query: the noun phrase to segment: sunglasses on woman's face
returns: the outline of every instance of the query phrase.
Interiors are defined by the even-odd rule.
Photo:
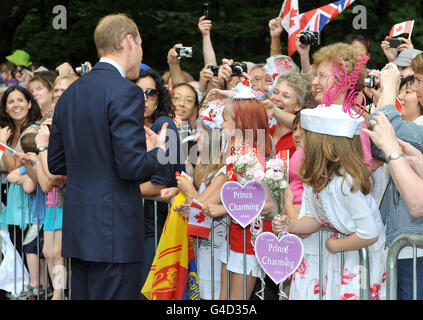
[[[158,94],[158,90],[156,89],[148,88],[148,89],[144,91],[144,93],[147,99],[149,100],[153,100],[157,98]]]

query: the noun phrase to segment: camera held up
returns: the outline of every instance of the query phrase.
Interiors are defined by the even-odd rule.
[[[307,45],[314,46],[320,45],[321,41],[320,40],[320,34],[319,32],[311,31],[304,31],[300,33],[301,35],[299,39],[299,40],[303,45]]]
[[[243,72],[247,73],[247,65],[244,63],[236,62],[231,65],[230,66],[232,70],[232,76],[241,76]]]
[[[181,57],[192,58],[192,47],[180,47],[176,48],[177,55]]]
[[[211,66],[213,65],[209,66],[208,65],[207,69],[213,72],[213,76],[217,76],[218,75],[219,67],[220,66]]]

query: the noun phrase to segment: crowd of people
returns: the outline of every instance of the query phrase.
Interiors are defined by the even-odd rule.
[[[221,201],[220,191],[227,180],[244,181],[245,177],[226,161],[238,147],[249,143],[263,164],[289,150],[289,185],[284,192],[282,213],[268,195],[260,220],[262,231],[295,233],[303,239],[304,256],[298,269],[285,281],[284,290],[289,299],[329,299],[359,299],[359,288],[351,283],[358,276],[359,249],[368,247],[370,258],[370,299],[386,299],[386,258],[390,246],[399,235],[407,233],[423,234],[423,204],[420,187],[423,183],[423,52],[414,48],[410,38],[397,48],[391,48],[385,37],[379,45],[386,58],[386,65],[378,71],[371,58],[370,43],[363,35],[350,36],[336,43],[320,46],[310,57],[310,45],[301,42],[301,33],[297,35],[296,46],[300,59],[300,67],[283,52],[281,19],[275,18],[269,21],[270,46],[267,61],[235,61],[228,56],[218,61],[212,42],[212,22],[202,15],[197,22],[202,38],[204,64],[198,76],[184,72],[183,43],[174,44],[167,53],[168,72],[162,73],[142,62],[141,38],[136,28],[124,34],[107,35],[121,29],[108,27],[114,23],[133,28],[131,23],[117,14],[116,22],[109,16],[99,22],[94,35],[100,61],[93,66],[88,61],[78,71],[66,62],[52,69],[32,64],[28,53],[16,49],[0,66],[1,75],[0,142],[6,148],[1,157],[2,170],[7,174],[7,198],[0,219],[1,229],[25,233],[25,240],[15,247],[25,256],[30,281],[22,292],[10,296],[14,299],[33,299],[46,293],[52,299],[66,299],[63,272],[57,272],[57,266],[67,267],[62,257],[72,257],[73,299],[100,299],[131,298],[135,296],[105,294],[108,289],[93,278],[94,288],[90,294],[78,289],[84,279],[77,273],[97,268],[99,263],[134,264],[125,274],[140,274],[131,280],[139,296],[152,267],[157,241],[166,230],[165,226],[172,200],[182,192],[186,203],[172,208],[186,219],[190,218],[187,206],[195,199],[215,222],[209,238],[200,238],[197,254],[200,299],[243,299],[244,273],[243,256],[246,245],[247,299],[254,299],[260,284],[261,273],[249,227],[244,245],[242,227],[232,218],[227,229],[227,212]],[[397,299],[411,299],[413,294],[413,250],[405,247],[398,256]],[[319,283],[319,231],[323,224],[325,237],[323,283]],[[423,299],[423,249],[417,249],[418,299]],[[165,158],[175,160],[157,165],[165,131],[167,138]],[[267,280],[266,295],[278,300],[278,287]],[[139,212],[130,212],[139,207],[137,198],[123,196],[123,192],[148,198]],[[213,144],[209,133],[214,130],[221,132],[218,144]],[[111,181],[118,181],[112,189],[100,189]],[[107,82],[112,70],[119,79]],[[44,262],[48,270],[48,278],[43,274]],[[133,250],[119,252],[122,245]],[[81,181],[88,176],[96,182]],[[249,141],[246,132],[253,132]],[[340,252],[344,252],[342,267]],[[214,270],[209,269],[213,258]]]

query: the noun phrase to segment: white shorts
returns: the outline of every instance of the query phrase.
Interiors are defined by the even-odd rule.
[[[230,250],[229,253],[229,263],[227,257],[227,242],[225,241],[224,249],[223,247],[219,256],[219,260],[223,263],[227,265],[226,267],[229,271],[240,274],[244,274],[244,254]],[[250,254],[246,254],[246,271],[245,269],[246,274],[254,277],[261,278],[261,268],[259,264],[255,255]]]

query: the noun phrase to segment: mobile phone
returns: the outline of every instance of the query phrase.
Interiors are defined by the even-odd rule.
[[[401,40],[396,38],[387,38],[387,40],[389,43],[391,48],[396,48],[402,44],[405,43]]]
[[[202,15],[205,16],[205,20],[209,20],[208,11],[208,3],[204,3],[202,6]]]

